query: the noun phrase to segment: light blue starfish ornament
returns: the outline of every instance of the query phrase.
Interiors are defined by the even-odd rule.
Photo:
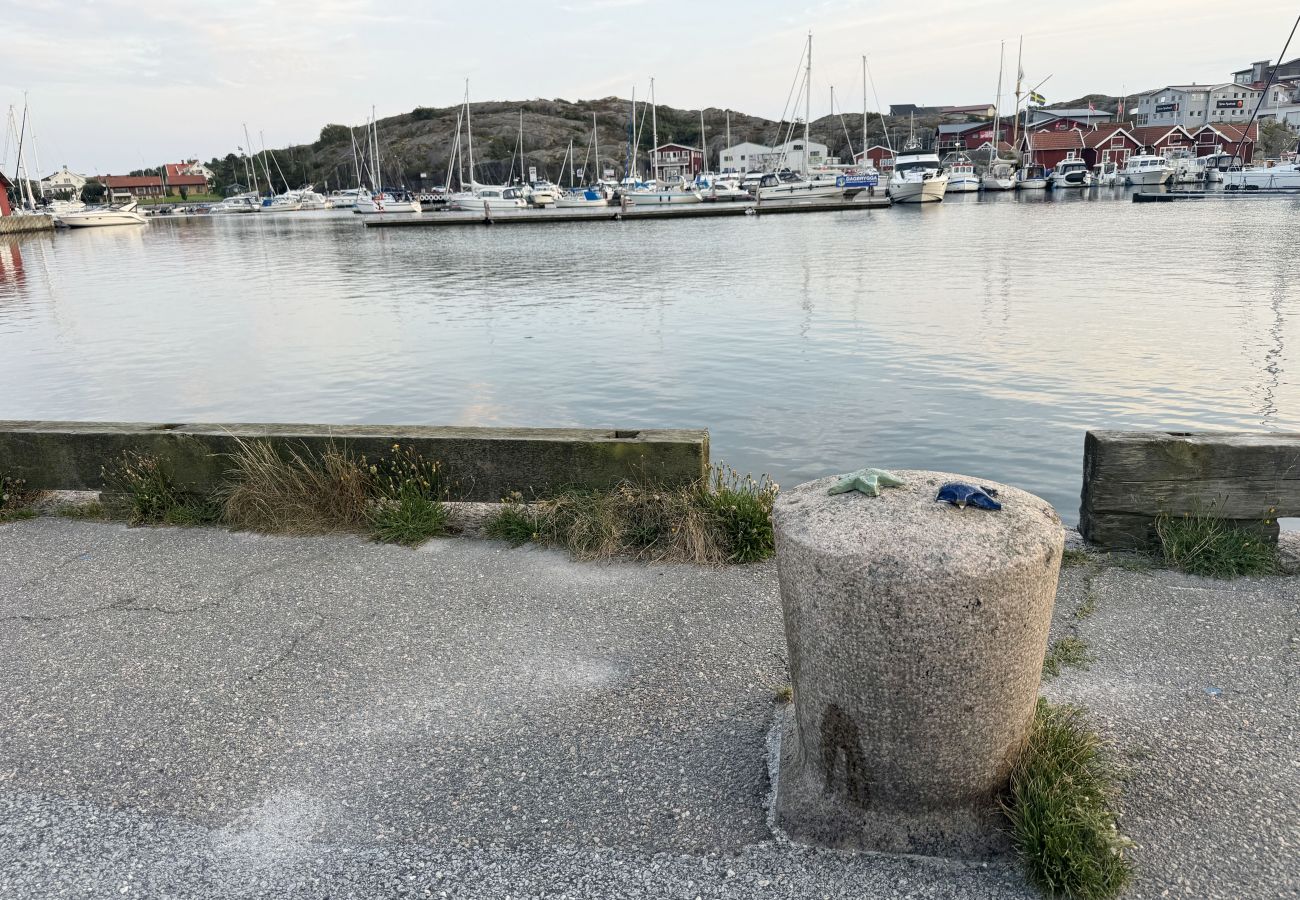
[[[882,487],[901,487],[906,485],[904,481],[888,471],[872,468],[867,468],[843,476],[828,491],[829,495],[845,493],[856,490],[867,496],[879,496]]]

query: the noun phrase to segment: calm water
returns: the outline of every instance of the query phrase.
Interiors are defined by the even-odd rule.
[[[1300,429],[1300,255],[1300,202],[1286,200],[1133,205],[1126,198],[1038,197],[954,197],[937,207],[656,223],[600,223],[510,228],[366,230],[347,212],[156,221],[146,227],[87,230],[0,243],[0,418],[178,421],[251,421],[708,427],[716,459],[789,483],[865,465],[946,469],[1016,484],[1049,498],[1070,521],[1077,515],[1084,430],[1094,427]]]

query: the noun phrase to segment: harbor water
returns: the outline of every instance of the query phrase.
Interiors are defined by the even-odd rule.
[[[1089,428],[1300,430],[1300,255],[1300,199],[1136,205],[1119,190],[1080,195],[965,195],[923,208],[652,222],[605,222],[503,227],[367,229],[348,212],[156,219],[147,225],[6,238],[0,244],[0,419],[283,422],[709,428],[714,459],[788,484],[868,465],[953,471],[1020,486],[1048,498],[1069,522],[1077,516],[1084,432]]]

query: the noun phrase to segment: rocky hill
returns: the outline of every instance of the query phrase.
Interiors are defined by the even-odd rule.
[[[516,176],[520,171],[516,151],[522,121],[525,166],[536,166],[540,174],[556,180],[571,140],[580,168],[591,143],[594,113],[601,162],[623,176],[628,150],[631,102],[614,96],[596,100],[572,102],[561,99],[473,103],[471,107],[476,178],[487,183],[503,181],[513,165]],[[386,184],[421,185],[444,184],[461,106],[437,108],[419,107],[407,113],[378,120],[382,164]],[[277,190],[310,182],[335,187],[356,184],[352,138],[364,145],[365,125],[328,125],[322,128],[318,141],[272,150],[271,174]],[[811,124],[811,139],[827,145],[832,155],[850,159],[848,135],[852,135],[852,150],[860,150],[862,114],[820,118]],[[701,111],[659,106],[656,111],[658,139],[700,147]],[[790,125],[732,111],[730,115],[731,140],[775,144],[783,140]],[[725,111],[715,108],[703,109],[705,139],[711,164],[716,165],[718,152],[727,144]],[[222,189],[244,181],[242,160],[233,154],[209,162]],[[652,141],[650,115],[646,109],[639,149],[641,168],[645,168]],[[884,142],[881,118],[873,113],[868,116],[868,138],[871,143]],[[906,132],[907,122],[885,118],[889,128]],[[917,120],[918,131],[931,130],[936,122]],[[636,113],[640,121],[643,109],[639,102]]]

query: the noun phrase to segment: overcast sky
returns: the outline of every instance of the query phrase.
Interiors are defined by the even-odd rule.
[[[1093,92],[1120,94],[1174,83],[1227,81],[1231,71],[1278,53],[1296,13],[1295,1],[1240,4],[1211,0],[1030,4],[992,0],[929,0],[925,3],[773,0],[577,0],[553,5],[512,1],[403,3],[372,0],[231,0],[165,3],[142,0],[14,0],[6,4],[0,50],[0,101],[20,107],[28,91],[42,169],[53,172],[62,162],[84,173],[116,173],[186,157],[223,155],[242,143],[243,122],[271,146],[314,140],[325,122],[360,123],[373,103],[381,116],[459,102],[468,76],[473,100],[628,96],[635,83],[640,97],[654,74],[659,102],[680,107],[716,106],[775,118],[782,110],[808,29],[814,34],[813,116],[828,113],[830,84],[848,111],[862,108],[861,55],[868,56],[881,103],[958,104],[992,102],[997,82],[999,39],[1007,39],[1008,78],[1014,76],[1016,41],[1024,31],[1024,70],[1031,83],[1052,76],[1041,89],[1051,103]]]

